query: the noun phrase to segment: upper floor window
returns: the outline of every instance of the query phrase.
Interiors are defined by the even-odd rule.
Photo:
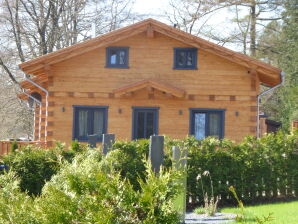
[[[195,48],[174,48],[174,69],[197,69],[197,49]]]
[[[80,141],[87,141],[89,135],[94,135],[94,134],[98,135],[98,141],[102,141],[102,134],[106,133],[107,127],[107,107],[93,106],[73,106],[74,108],[74,113],[73,134],[73,139],[76,139]]]
[[[111,68],[128,68],[128,47],[110,47],[106,48],[106,67]]]

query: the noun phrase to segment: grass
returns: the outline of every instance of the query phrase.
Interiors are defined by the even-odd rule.
[[[251,218],[256,216],[260,218],[265,217],[272,213],[273,221],[267,222],[264,223],[277,224],[298,224],[298,201],[293,201],[295,202],[290,202],[278,203],[259,205],[253,206],[249,206],[245,207],[245,213],[248,213],[250,217]],[[236,208],[225,208],[221,210],[221,212],[232,213],[236,213],[240,211]],[[255,223],[259,223],[250,218],[249,221],[245,222],[250,224]]]

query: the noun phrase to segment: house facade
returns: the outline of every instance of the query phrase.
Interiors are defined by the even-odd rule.
[[[237,141],[248,135],[256,135],[257,115],[257,99],[260,89],[260,85],[275,86],[281,82],[281,70],[254,59],[227,49],[164,24],[152,19],[148,19],[143,21],[92,39],[23,63],[19,66],[28,77],[21,83],[21,87],[26,91],[18,96],[24,100],[29,99],[35,101],[35,117],[34,140],[46,141],[50,144],[56,140],[68,143],[72,140],[77,139],[83,142],[87,141],[88,135],[97,134],[100,143],[102,133],[114,133],[118,139],[132,139],[147,138],[152,134],[164,135],[174,138],[183,138],[190,134],[200,139],[210,136],[215,136],[219,138],[227,138]]]

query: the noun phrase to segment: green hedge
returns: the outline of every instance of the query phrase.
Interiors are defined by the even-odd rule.
[[[226,204],[234,201],[227,188],[232,184],[236,189],[238,194],[245,203],[283,198],[297,197],[298,191],[298,156],[293,153],[298,148],[297,143],[298,135],[297,131],[295,134],[289,135],[281,133],[271,134],[259,139],[251,137],[246,138],[242,143],[238,144],[228,140],[220,140],[209,138],[199,141],[192,138],[188,138],[184,140],[172,140],[166,137],[165,146],[165,158],[164,165],[167,169],[171,167],[171,149],[173,145],[178,145],[182,148],[188,149],[189,153],[188,164],[188,176],[187,193],[190,200],[189,206],[196,205],[202,203],[203,196],[201,188],[196,179],[197,175],[209,170],[213,181],[214,189],[214,194],[221,196],[221,204]],[[20,184],[21,190],[36,195],[40,194],[44,184],[51,179],[52,175],[56,174],[61,168],[61,163],[66,162],[71,163],[76,154],[80,154],[89,150],[87,146],[78,144],[78,142],[73,142],[70,150],[65,150],[64,144],[58,143],[54,149],[46,151],[30,147],[26,149],[18,150],[5,157],[3,163],[10,165],[10,170],[14,172],[20,180]],[[113,146],[113,151],[107,155],[105,159],[101,164],[101,169],[108,173],[112,166],[114,170],[120,173],[122,179],[128,179],[135,191],[140,189],[140,180],[144,181],[146,177],[146,169],[143,159],[148,157],[149,149],[149,140],[142,140],[128,142],[120,141],[116,142]],[[205,189],[210,192],[208,179],[203,177]]]
[[[202,141],[197,141],[191,138],[186,140],[185,144],[189,150],[189,158],[188,163],[189,167],[188,174],[188,195],[193,204],[202,203],[203,196],[201,188],[196,179],[197,175],[207,170],[211,175],[214,187],[214,195],[221,195],[221,204],[235,202],[228,190],[229,186],[233,185],[241,199],[246,203],[276,199],[281,198],[298,197],[298,156],[294,154],[298,143],[297,133],[293,135],[286,135],[280,132],[276,134],[269,134],[262,138],[258,139],[251,137],[246,138],[242,143],[236,144],[227,140],[220,141],[216,139],[209,138]],[[208,187],[208,178],[205,183]]]
[[[162,223],[175,224],[179,222],[179,215],[173,205],[173,201],[182,187],[176,179],[181,179],[181,173],[169,170],[163,170],[159,175],[155,175],[151,170],[150,166],[142,157],[140,161],[144,168],[144,178],[138,178],[138,190],[134,189],[128,178],[123,178],[123,173],[116,171],[113,167],[113,160],[110,160],[108,156],[104,158],[98,149],[88,149],[76,155],[73,159],[72,164],[65,161],[60,164],[60,169],[43,188],[41,195],[34,197],[29,196],[19,188],[19,179],[15,172],[11,171],[0,176],[0,223],[10,223],[19,224],[23,223],[50,224],[73,223],[132,224],[158,224]],[[134,144],[122,144],[114,151],[122,151],[124,156],[128,150],[133,154],[130,150]],[[111,167],[108,171],[105,167]],[[131,173],[128,170],[126,174]],[[122,159],[126,160],[126,156]]]
[[[41,148],[35,147],[31,145],[25,147],[18,150],[16,149],[12,151],[7,155],[3,156],[3,160],[0,164],[2,163],[8,166],[10,171],[14,172],[19,179],[20,183],[20,190],[25,191],[30,195],[39,195],[45,183],[51,179],[52,175],[57,173],[61,166],[61,162],[66,161],[71,162],[77,152],[78,153],[88,149],[85,145],[78,145],[75,143],[73,143],[69,150],[66,150],[65,145],[59,142],[57,142],[55,147],[49,150],[45,150]]]

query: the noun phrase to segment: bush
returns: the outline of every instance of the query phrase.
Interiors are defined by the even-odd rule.
[[[51,176],[57,173],[59,166],[58,160],[56,154],[52,150],[46,151],[43,149],[35,148],[33,149],[30,145],[26,148],[18,152],[8,154],[3,159],[5,164],[9,166],[10,171],[14,172],[18,176],[20,180],[20,187],[22,191],[27,191],[31,195],[38,195],[41,191],[42,188],[46,181],[50,180]]]
[[[15,152],[18,148],[18,144],[16,140],[14,141],[13,141],[10,147],[10,152]]]
[[[34,212],[33,199],[25,193],[20,191],[19,184],[20,183],[18,178],[14,172],[11,172],[0,175],[0,223],[10,223],[19,224],[30,223],[32,224],[37,223],[34,217]]]
[[[298,157],[294,152],[297,148],[298,133],[291,135],[286,135],[282,133],[270,134],[260,139],[249,137],[239,144],[225,139],[221,140],[210,138],[199,141],[191,137],[184,140],[173,140],[166,138],[165,145],[164,173],[170,172],[171,163],[172,146],[177,145],[184,149],[188,149],[187,197],[192,199],[192,206],[203,203],[204,196],[196,178],[201,173],[208,170],[212,176],[214,191],[214,195],[220,195],[221,204],[230,204],[234,202],[228,190],[229,186],[235,186],[241,200],[246,203],[284,198],[297,197],[298,187]],[[60,184],[70,187],[61,176],[63,172],[77,173],[74,169],[82,170],[85,165],[86,172],[82,174],[87,182],[79,176],[74,176],[74,179],[65,178],[77,186],[71,187],[83,187],[87,184],[98,184],[89,181],[87,173],[92,174],[92,162],[96,173],[98,171],[102,179],[111,178],[111,181],[118,181],[116,177],[112,180],[111,174],[119,175],[119,183],[130,186],[125,187],[125,191],[137,191],[141,192],[148,178],[148,173],[144,159],[148,160],[149,148],[149,141],[145,140],[126,142],[118,141],[113,145],[113,149],[103,160],[100,149],[90,149],[85,145],[74,143],[70,150],[65,150],[65,144],[57,143],[54,149],[46,151],[30,146],[24,150],[12,153],[4,157],[4,162],[19,177],[21,190],[26,191],[31,195],[39,195],[44,184],[63,167],[60,174],[61,181],[56,181],[57,187],[52,195],[61,194],[61,199],[70,204],[74,193],[66,194],[66,190]],[[208,179],[204,178],[202,180],[206,194],[211,195]],[[73,209],[77,209],[76,201],[72,203]],[[110,183],[114,190],[122,190],[117,187]],[[95,180],[100,177],[94,176]]]
[[[102,170],[102,163],[106,163],[106,157],[101,162],[94,156],[94,152],[89,151],[88,155],[77,155],[72,164],[64,166],[60,173],[47,183],[43,191],[42,197],[38,203],[39,210],[41,213],[42,223],[105,223],[109,224],[120,223],[126,224],[131,223],[176,223],[180,220],[177,212],[173,209],[172,200],[178,193],[179,185],[172,184],[178,174],[171,172],[163,172],[158,176],[154,175],[150,167],[146,166],[146,176],[145,181],[139,180],[140,189],[137,192],[130,183],[128,179],[123,179],[120,173],[111,168],[108,172]]]
[[[286,135],[280,132],[276,134],[269,134],[262,138],[258,139],[251,137],[246,138],[242,143],[236,144],[227,140],[220,140],[209,138],[199,141],[192,138],[187,139],[183,142],[189,148],[189,158],[188,163],[189,167],[188,174],[188,196],[192,198],[193,204],[203,204],[203,197],[201,189],[196,180],[197,175],[202,172],[208,170],[212,176],[214,188],[214,195],[221,195],[221,203],[228,204],[234,202],[227,188],[232,185],[235,186],[240,197],[245,203],[270,200],[276,199],[282,197],[297,197],[298,187],[298,156],[293,153],[296,148],[298,134],[292,135]],[[208,186],[207,182],[203,183]],[[210,196],[210,188],[208,193]]]
[[[102,154],[97,149],[89,149],[76,155],[71,164],[64,162],[59,172],[48,181],[44,187],[41,195],[32,199],[24,193],[18,188],[18,180],[12,171],[7,174],[0,176],[0,223],[41,223],[45,224],[62,223],[93,223],[112,224],[116,223],[121,224],[157,224],[161,223],[176,224],[179,220],[179,215],[175,210],[172,202],[176,197],[179,192],[181,185],[175,180],[181,178],[181,174],[170,170],[166,171],[162,170],[159,175],[155,175],[148,164],[142,160],[145,168],[145,176],[144,180],[139,179],[139,190],[135,190],[129,180],[122,177],[120,173],[111,168],[108,172],[102,170],[102,163],[106,163],[106,158],[102,158]]]

